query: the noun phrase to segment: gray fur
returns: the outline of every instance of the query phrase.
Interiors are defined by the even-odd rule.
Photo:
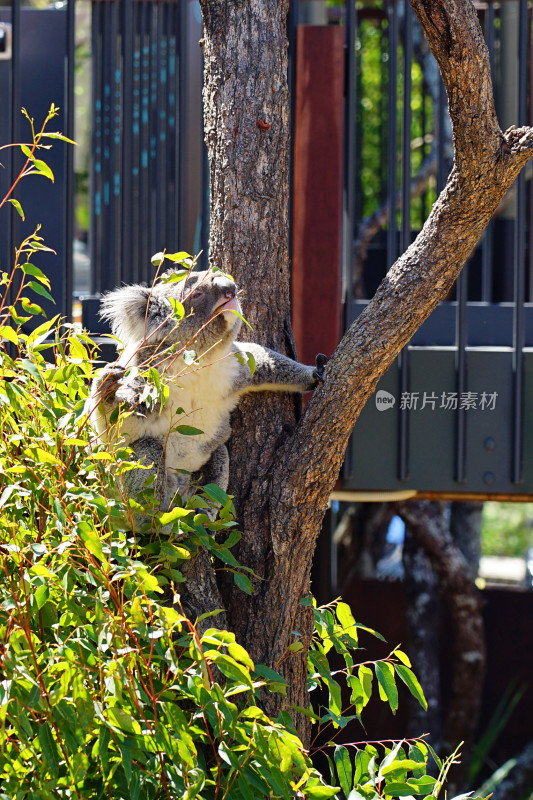
[[[110,323],[113,332],[124,344],[117,363],[103,369],[93,382],[87,409],[99,437],[110,442],[115,435],[123,438],[147,469],[130,471],[124,475],[125,488],[129,496],[139,494],[148,477],[153,476],[156,502],[162,510],[169,510],[178,494],[185,499],[193,473],[201,473],[203,482],[214,482],[227,490],[229,468],[226,443],[231,433],[230,415],[242,394],[251,391],[273,390],[303,392],[314,388],[321,378],[325,357],[317,358],[317,367],[303,365],[261,345],[236,342],[242,321],[234,311],[241,312],[234,281],[221,272],[189,272],[186,279],[178,282],[167,282],[173,273],[168,273],[150,289],[140,285],[124,286],[103,297],[101,316]],[[162,406],[146,398],[147,382],[143,372],[154,365],[164,377],[169,391],[168,401]],[[119,432],[110,421],[111,412],[121,404],[131,412],[123,421]],[[187,425],[203,430],[201,435],[184,435],[174,430],[177,425]],[[183,304],[185,316],[177,322],[169,297]],[[184,350],[197,353],[193,366],[184,361]],[[254,374],[249,370],[247,353],[252,355],[256,366]]]

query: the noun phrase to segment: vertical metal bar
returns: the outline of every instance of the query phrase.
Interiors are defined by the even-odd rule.
[[[11,64],[11,110],[10,143],[20,142],[21,92],[21,82],[20,78],[21,72],[21,0],[11,0],[12,51]],[[7,253],[9,266],[13,263],[14,251],[18,240],[19,224],[19,216],[13,212],[10,216],[10,223],[8,231],[8,244]],[[10,169],[8,186],[11,186],[16,177],[19,160],[19,149],[12,146],[9,161]]]
[[[170,55],[171,35],[169,14],[170,2],[165,1],[161,3],[162,21],[162,36],[161,40],[162,52],[162,65],[160,79],[162,83],[162,107],[161,112],[164,116],[162,120],[163,137],[160,142],[160,158],[164,171],[161,176],[161,189],[163,196],[163,203],[164,209],[162,214],[160,235],[163,246],[171,251],[175,250],[174,243],[170,237],[170,210],[172,206],[172,195],[170,190],[168,178],[171,161],[171,150],[172,142],[170,136],[170,108],[169,104],[170,76],[169,63]]]
[[[483,235],[481,255],[482,262],[481,269],[482,273],[481,292],[481,301],[487,303],[491,302],[492,298],[493,268],[493,249],[494,227],[492,219],[488,225]],[[493,0],[489,0],[485,13],[485,37],[490,58],[491,68],[491,75],[494,83],[494,62],[495,40],[495,21],[494,4]]]
[[[404,253],[411,243],[411,222],[410,218],[411,196],[411,123],[412,119],[411,104],[411,75],[413,42],[412,29],[412,14],[409,2],[405,0],[404,5],[404,38],[403,91],[402,128],[402,184],[401,188],[402,204],[402,215],[400,249]]]
[[[152,228],[150,232],[150,247],[152,251],[159,250],[164,244],[159,241],[158,230],[162,212],[161,179],[159,168],[159,156],[162,131],[161,102],[162,104],[161,77],[162,50],[160,46],[161,28],[161,3],[154,3],[156,16],[153,34],[153,75],[152,73],[154,107],[153,111],[154,129],[152,144],[153,185],[154,207],[155,214],[152,218]]]
[[[91,211],[90,219],[91,288],[91,293],[95,294],[101,290],[101,261],[98,255],[101,251],[102,186],[102,116],[103,110],[102,106],[101,41],[101,22],[104,3],[94,1],[91,5],[92,13],[92,30],[91,39],[92,61],[91,103],[93,111],[91,139],[91,149],[93,156],[93,167],[91,171],[90,194]]]
[[[360,137],[360,146],[364,147],[364,110],[362,102],[363,92],[363,75],[362,62],[366,39],[366,25],[359,26],[356,4],[355,15],[357,36],[359,40],[359,47],[356,48],[353,60],[354,77],[353,96],[354,120],[354,138]],[[362,158],[356,158],[354,153],[354,224],[359,224],[365,215],[365,207],[362,176],[363,168]],[[388,94],[386,82],[389,77],[385,58],[380,76],[385,83],[382,95],[382,121],[386,119]],[[387,151],[385,146],[383,158],[384,176],[382,187],[382,200],[385,204],[387,197]],[[364,284],[361,276],[357,276],[357,280]],[[351,146],[356,147],[353,141]],[[349,271],[353,273],[353,268]]]
[[[150,92],[149,96],[150,104],[149,170],[148,174],[150,201],[146,232],[148,254],[154,251],[153,233],[157,225],[158,203],[157,193],[155,189],[156,182],[152,177],[157,174],[157,144],[159,129],[158,111],[157,107],[158,95],[158,48],[157,41],[158,3],[150,2],[150,31],[149,35],[150,57]]]
[[[169,194],[167,185],[168,163],[168,69],[168,43],[169,33],[166,20],[168,5],[167,0],[158,3],[159,11],[158,41],[159,45],[160,66],[158,78],[159,94],[159,106],[158,110],[160,121],[160,134],[158,142],[158,161],[159,171],[157,181],[158,186],[157,190],[161,200],[160,216],[157,222],[156,241],[157,249],[165,248],[172,253],[172,244],[167,238],[166,222],[169,199]]]
[[[455,345],[456,349],[455,366],[456,375],[455,376],[458,401],[455,419],[455,449],[454,480],[459,483],[464,483],[466,479],[467,464],[466,459],[466,440],[467,426],[466,405],[464,408],[462,401],[467,385],[467,310],[468,288],[468,264],[466,264],[460,274],[456,282],[456,308],[455,331]]]
[[[523,173],[518,176],[516,184],[517,200],[517,207],[515,225],[514,267],[514,307],[513,330],[513,409],[512,432],[512,483],[517,484],[523,480],[523,350],[525,342],[524,315],[525,291],[525,193],[525,177]],[[519,7],[518,77],[518,103],[519,125],[525,125],[527,121],[527,57],[528,35],[528,17],[527,0],[520,0]]]
[[[168,48],[167,130],[168,154],[168,161],[166,181],[168,198],[167,203],[165,242],[167,246],[177,251],[179,244],[175,236],[175,226],[174,222],[176,214],[175,203],[175,157],[176,135],[176,102],[175,81],[176,77],[175,26],[175,16],[174,9],[175,3],[167,3],[166,14],[166,25]]]
[[[388,59],[387,46],[387,37],[385,20],[381,20],[379,27],[380,48],[381,58],[380,81],[380,107],[379,111],[381,123],[380,128],[380,192],[379,201],[382,205],[386,202],[387,192],[387,147],[389,139],[388,131],[385,124],[387,116],[387,103],[388,95],[387,86],[388,72],[387,63]]]
[[[117,234],[120,224],[120,196],[114,193],[114,183],[118,160],[120,164],[121,131],[120,118],[120,75],[119,4],[103,2],[102,69],[103,84],[102,89],[103,120],[102,135],[102,231],[104,236],[99,253],[100,257],[105,254],[105,260],[101,267],[102,290],[119,285],[121,278],[121,243]]]
[[[179,70],[177,86],[178,136],[177,196],[178,238],[180,249],[185,238],[186,228],[186,218],[185,214],[187,193],[186,178],[186,138],[185,134],[187,122],[186,114],[187,104],[187,67],[186,63],[187,43],[187,28],[188,24],[187,11],[187,4],[180,1],[178,5],[178,64]],[[202,209],[202,230],[206,220],[204,209]],[[202,193],[203,191],[205,178],[202,171]]]
[[[410,193],[411,169],[411,83],[412,49],[413,45],[411,8],[409,2],[405,0],[404,5],[403,80],[402,137],[402,182],[401,186],[402,208],[402,213],[400,235],[400,247],[402,253],[409,247],[411,239],[411,223],[410,219],[411,203]],[[407,480],[409,476],[409,409],[406,405],[403,409],[400,402],[399,418],[398,480]],[[409,391],[409,352],[407,347],[402,350],[399,359],[400,398]]]
[[[346,50],[345,69],[345,88],[346,94],[344,127],[344,139],[343,234],[343,250],[342,283],[341,294],[343,301],[352,297],[353,265],[353,245],[355,230],[356,138],[356,120],[355,116],[356,100],[356,65],[355,61],[357,20],[355,0],[347,0],[345,8],[345,46]],[[351,312],[351,302],[345,302],[345,325],[349,323],[348,316]]]
[[[63,293],[65,305],[61,312],[63,316],[70,320],[72,316],[73,282],[73,250],[74,228],[74,157],[73,146],[68,144],[64,147],[65,189],[65,219],[63,249]],[[75,54],[75,0],[67,0],[66,56],[65,63],[65,92],[66,96],[65,111],[65,132],[68,138],[74,139],[74,96]]]
[[[168,196],[166,189],[167,153],[168,148],[167,141],[167,112],[166,108],[167,90],[167,33],[165,25],[165,11],[167,4],[164,0],[158,3],[158,26],[157,31],[158,53],[158,63],[157,86],[158,95],[157,112],[158,122],[157,155],[156,190],[158,209],[153,245],[158,250],[171,247],[171,243],[165,240],[166,233],[165,228],[166,208]]]
[[[141,53],[141,74],[140,78],[141,94],[141,108],[140,165],[141,180],[140,184],[141,202],[141,212],[143,223],[139,232],[139,246],[142,269],[141,270],[142,280],[148,280],[150,273],[150,255],[147,237],[147,229],[151,213],[150,178],[150,73],[151,55],[150,51],[152,3],[142,1],[142,22],[141,29],[142,33],[140,45]]]
[[[466,357],[467,335],[467,298],[468,276],[468,265],[465,265],[456,282],[456,386],[458,398],[458,405],[456,413],[455,470],[454,480],[462,484],[466,479],[466,408],[462,408],[461,400],[466,389],[467,379],[467,364]]]
[[[397,234],[396,210],[397,166],[397,92],[398,70],[398,9],[395,0],[386,3],[388,22],[388,83],[388,151],[387,155],[388,173],[387,191],[389,210],[389,222],[387,232],[387,268],[391,266],[397,258],[398,245]],[[402,420],[405,416],[405,412],[398,403],[398,476],[401,480],[402,466],[405,460],[405,453],[403,449],[402,430]],[[404,390],[401,377],[405,377],[401,354],[399,358],[399,381],[398,388],[401,398]]]
[[[422,78],[419,89],[422,98],[421,102],[420,119],[422,141],[422,145],[421,149],[422,153],[422,164],[425,160],[428,149],[427,143],[428,125],[428,116],[426,112],[426,103],[428,95],[426,89],[425,82],[422,75]],[[426,185],[420,196],[420,213],[421,224],[422,226],[429,212],[427,205],[428,192]]]
[[[110,5],[113,13],[112,35],[109,45],[114,57],[109,66],[106,89],[108,93],[109,128],[107,134],[107,149],[109,153],[109,159],[107,177],[107,195],[109,204],[113,211],[110,235],[111,246],[113,250],[114,285],[119,286],[123,278],[123,240],[122,231],[123,227],[122,208],[122,187],[120,182],[123,160],[122,75],[123,63],[121,50],[123,46],[122,35],[123,31],[122,16],[122,5],[113,1]]]
[[[132,101],[132,167],[131,171],[132,189],[132,204],[131,215],[132,229],[130,235],[132,261],[131,266],[131,275],[134,282],[142,281],[141,274],[140,229],[142,225],[142,218],[140,212],[140,129],[141,107],[141,90],[140,73],[142,40],[140,32],[141,25],[142,3],[135,3],[133,9],[132,70],[133,68],[132,83],[133,96]]]
[[[121,280],[131,281],[131,274],[127,274],[131,269],[133,258],[131,239],[133,234],[132,225],[132,164],[133,144],[132,140],[133,116],[133,0],[121,0],[122,17],[121,22],[122,31],[121,90],[122,121],[121,130],[121,160],[116,162],[121,172],[116,172],[114,178],[114,185],[119,188],[121,200],[120,241],[120,259],[117,268],[117,285]]]
[[[491,219],[483,235],[482,242],[482,250],[481,254],[482,262],[482,274],[481,297],[481,302],[490,303],[492,299],[493,267],[493,243],[494,229],[493,222]]]
[[[180,67],[181,51],[180,47],[182,26],[181,19],[188,4],[174,2],[171,7],[172,17],[173,46],[172,53],[171,70],[172,92],[169,99],[171,104],[173,129],[172,133],[173,143],[172,184],[173,184],[171,209],[172,219],[172,239],[177,249],[181,249],[182,245],[179,216],[180,166],[180,148],[181,126],[179,101],[180,103]]]
[[[389,23],[388,30],[389,61],[388,124],[389,132],[387,160],[388,164],[388,188],[389,222],[387,233],[387,266],[390,267],[396,259],[398,250],[396,217],[397,157],[397,119],[396,115],[397,107],[398,49],[398,18],[397,3],[393,0],[386,2]]]

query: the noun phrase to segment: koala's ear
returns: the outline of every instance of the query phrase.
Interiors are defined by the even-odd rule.
[[[130,285],[115,290],[105,295],[101,301],[100,315],[101,319],[108,322],[114,335],[118,336],[124,344],[134,341],[141,341],[145,335],[145,323],[147,311],[147,306],[150,296],[150,288],[139,285]]]

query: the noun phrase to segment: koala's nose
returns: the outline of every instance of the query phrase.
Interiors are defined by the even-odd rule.
[[[228,300],[233,299],[236,295],[236,287],[235,283],[228,278],[224,276],[218,276],[213,279],[213,283],[222,296],[226,297]]]

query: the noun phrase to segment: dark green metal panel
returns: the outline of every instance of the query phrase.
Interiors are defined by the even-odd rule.
[[[412,406],[408,414],[408,479],[403,481],[398,479],[400,406],[399,373],[397,362],[388,370],[360,416],[353,433],[350,457],[351,471],[343,482],[343,489],[394,491],[411,489],[423,492],[519,494],[533,493],[533,348],[524,350],[524,423],[523,427],[524,479],[520,484],[513,484],[511,477],[512,456],[513,358],[512,348],[466,348],[466,393],[457,403],[470,406],[461,412],[450,407],[450,397],[456,390],[456,347],[409,347],[408,351],[409,367],[409,390],[407,398]],[[461,452],[458,413],[464,414],[464,482],[457,481],[457,456]],[[383,390],[393,397],[394,403],[379,403]]]

